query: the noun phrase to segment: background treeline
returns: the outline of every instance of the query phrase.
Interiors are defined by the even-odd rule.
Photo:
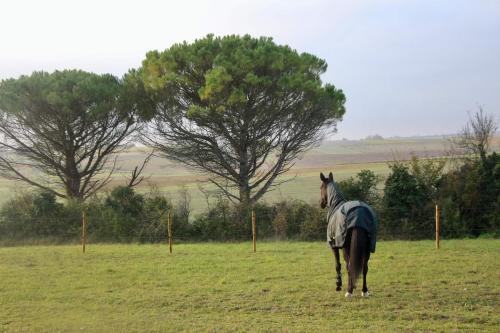
[[[275,44],[272,38],[230,35],[221,37],[208,35],[191,43],[178,43],[163,51],[149,51],[140,68],[132,69],[122,77],[71,70],[40,72],[0,81],[0,177],[28,184],[39,192],[18,194],[0,209],[0,238],[9,241],[35,239],[78,240],[82,211],[88,215],[90,241],[156,242],[164,239],[166,214],[173,211],[176,240],[240,240],[250,238],[249,212],[256,210],[260,238],[323,239],[326,224],[325,213],[312,204],[295,201],[266,204],[261,200],[268,191],[284,181],[282,177],[294,166],[296,160],[329,134],[334,133],[345,112],[346,99],[342,90],[320,79],[327,68],[326,61],[308,53],[300,53],[288,46]],[[366,170],[340,184],[349,199],[362,199],[373,205],[379,213],[381,236],[413,239],[431,237],[433,233],[434,205],[439,202],[443,207],[443,228],[446,236],[458,237],[497,232],[499,211],[499,166],[497,154],[490,154],[490,143],[498,127],[496,118],[485,113],[480,107],[460,134],[456,143],[461,150],[457,164],[446,167],[443,161],[430,159],[391,163],[388,179],[380,179],[372,172]],[[134,189],[144,178],[141,173],[149,158],[133,170],[128,185],[103,193],[116,170],[119,154],[128,144],[140,142],[162,156],[203,173],[220,193],[203,214],[191,217],[188,195],[182,193],[171,200],[154,190],[146,194],[138,194]]]
[[[70,200],[65,205],[57,201],[52,192],[23,192],[4,204],[0,210],[0,239],[4,242],[33,242],[39,240],[51,242],[74,242],[79,240],[81,231],[82,211],[86,211],[88,218],[88,233],[90,242],[161,242],[166,240],[166,219],[169,209],[174,214],[174,238],[178,241],[232,241],[247,240],[251,238],[250,217],[241,217],[241,210],[222,195],[212,200],[205,212],[194,217],[190,216],[190,199],[186,190],[180,190],[173,199],[166,197],[154,188],[145,194],[136,193],[132,187],[120,186],[102,196],[93,198],[84,203]],[[442,208],[442,233],[445,238],[488,236],[498,237],[500,228],[500,157],[496,152],[481,158],[464,158],[445,169],[446,159],[417,159],[390,163],[390,173],[384,181],[371,170],[363,170],[353,177],[340,181],[339,185],[348,199],[360,199],[374,206],[379,215],[379,230],[381,239],[421,239],[434,237],[434,208],[437,202]],[[259,239],[282,239],[323,240],[326,228],[326,211],[320,209],[318,205],[295,200],[289,200],[270,204],[261,201],[254,206]],[[384,184],[383,190],[378,190],[377,185]]]

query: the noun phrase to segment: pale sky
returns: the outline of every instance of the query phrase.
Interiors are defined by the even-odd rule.
[[[386,136],[434,135],[454,133],[460,130],[467,120],[467,111],[475,111],[480,104],[487,112],[500,118],[500,0],[452,0],[446,1],[396,0],[323,0],[282,1],[272,0],[157,1],[53,0],[0,0],[0,79],[15,77],[37,70],[78,69],[121,76],[129,69],[139,67],[147,50],[164,50],[174,43],[203,37],[209,33],[220,35],[249,33],[254,36],[270,36],[279,44],[287,44],[301,52],[308,52],[326,60],[329,66],[322,81],[332,83],[345,92],[347,99],[347,112],[334,138],[361,138],[375,134]]]

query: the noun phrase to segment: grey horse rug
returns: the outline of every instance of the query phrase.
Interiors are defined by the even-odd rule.
[[[345,242],[348,230],[354,227],[362,228],[367,231],[370,242],[370,252],[375,252],[377,227],[378,222],[376,214],[369,205],[361,201],[346,201],[343,195],[333,180],[328,185],[327,189],[328,199],[328,205],[329,209],[327,217],[328,222],[327,233],[327,241],[332,248],[342,248]]]

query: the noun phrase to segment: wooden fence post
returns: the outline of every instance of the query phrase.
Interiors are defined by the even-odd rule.
[[[169,252],[171,255],[172,251],[172,217],[171,210],[169,210],[167,224],[168,239],[169,245]]]
[[[86,227],[87,229],[86,222],[86,215],[85,210],[83,210],[82,215],[82,247],[83,253],[85,253],[86,239],[87,235],[86,234]]]
[[[253,251],[255,254],[256,250],[256,222],[255,213],[252,209],[252,227],[253,245]]]
[[[440,246],[439,241],[440,243],[440,212],[439,205],[436,204],[435,209],[435,231],[436,245],[436,249],[439,249]]]

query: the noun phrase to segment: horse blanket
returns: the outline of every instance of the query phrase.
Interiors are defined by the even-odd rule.
[[[342,194],[334,182],[328,183],[328,191],[329,209],[327,217],[328,222],[327,233],[327,240],[331,247],[342,248],[345,242],[348,230],[355,227],[362,228],[367,231],[370,242],[370,252],[375,253],[377,225],[378,223],[376,214],[369,205],[361,201],[345,201]]]

